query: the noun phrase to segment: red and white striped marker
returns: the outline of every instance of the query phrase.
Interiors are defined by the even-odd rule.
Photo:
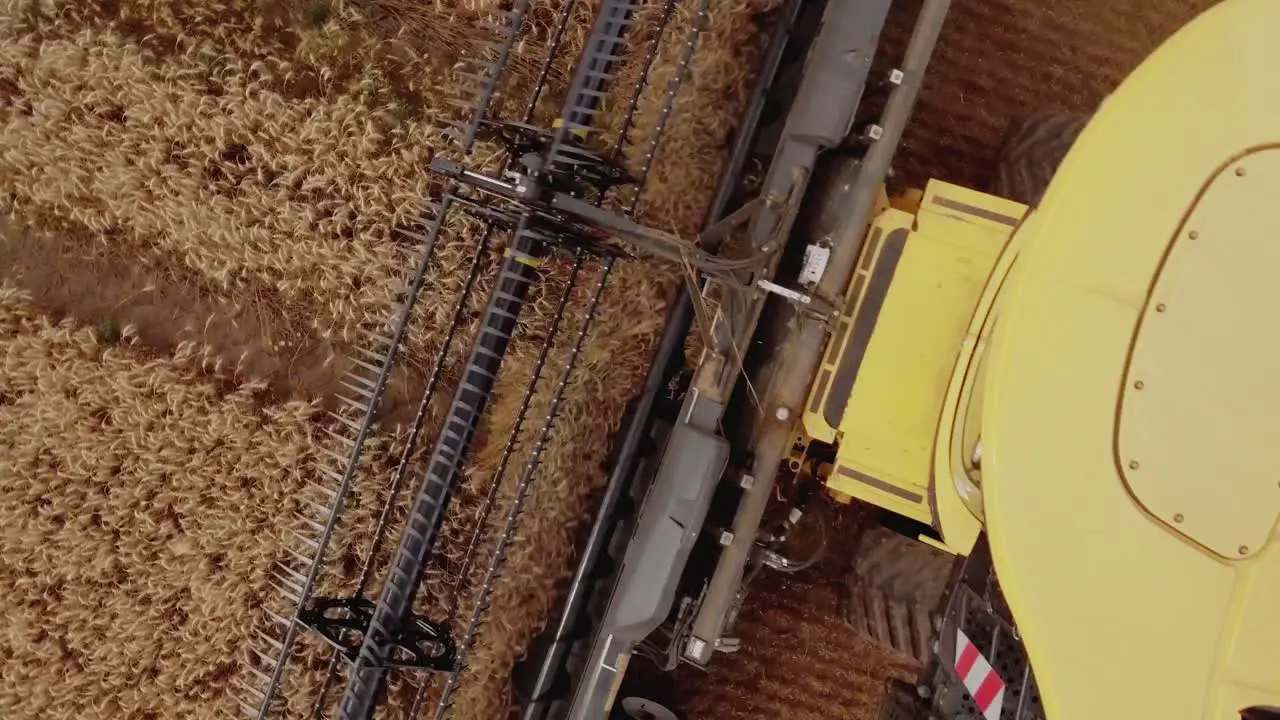
[[[984,716],[988,720],[1000,720],[1006,686],[1004,681],[998,676],[987,659],[962,631],[957,629],[955,670]]]

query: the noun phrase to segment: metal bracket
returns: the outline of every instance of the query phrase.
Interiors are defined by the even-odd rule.
[[[803,293],[790,289],[768,280],[764,279],[757,280],[757,287],[765,291],[779,296],[793,303],[807,306],[812,303],[812,297]]]
[[[749,223],[768,201],[763,197],[755,197],[730,214],[709,227],[700,234],[700,244],[704,247],[714,247],[718,244],[733,231]]]
[[[756,284],[757,288],[767,293],[777,295],[795,306],[798,312],[820,319],[826,322],[837,312],[834,305],[821,298],[794,290],[765,279],[759,279]]]

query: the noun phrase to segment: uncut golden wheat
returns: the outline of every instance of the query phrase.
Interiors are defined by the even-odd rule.
[[[316,468],[323,445],[314,432],[311,404],[261,405],[259,385],[221,382],[204,374],[204,353],[188,345],[173,357],[148,359],[126,336],[123,346],[99,343],[93,331],[51,322],[34,311],[22,293],[0,284],[0,527],[0,590],[6,618],[0,630],[0,712],[7,717],[211,717],[226,705],[222,696],[236,670],[243,625],[267,596],[267,571],[297,525],[289,520],[300,486]]]
[[[302,379],[312,373],[334,378],[351,343],[389,318],[411,250],[393,231],[410,223],[433,186],[424,168],[444,144],[442,131],[454,62],[475,40],[477,21],[496,12],[497,2],[297,2],[137,0],[73,3],[0,1],[0,205],[26,222],[63,231],[65,254],[80,263],[97,303],[61,304],[58,309],[87,325],[129,320],[140,300],[93,279],[105,256],[133,259],[144,273],[208,301],[171,326],[142,328],[140,336],[200,340],[213,359],[253,369],[252,355],[269,358],[282,390],[252,398],[276,413],[308,405],[270,405],[281,397],[325,401],[331,386]],[[651,352],[670,286],[669,272],[627,262],[618,269],[566,398],[523,522],[457,705],[457,718],[498,718],[507,705],[510,670],[555,603],[555,584],[568,572],[575,529],[598,482],[612,429]],[[745,92],[747,69],[758,44],[752,15],[771,3],[717,0],[641,203],[647,221],[689,235],[699,224]],[[192,636],[166,662],[187,684],[148,687],[148,706],[164,716],[201,715],[230,708],[227,690],[252,629],[270,629],[246,608],[289,609],[265,590],[266,565],[292,547],[281,530],[250,537],[227,533],[201,550],[258,573],[226,580],[253,588],[239,624],[220,634]],[[476,455],[442,534],[440,563],[427,575],[420,609],[436,617],[448,606],[463,550],[474,529],[567,270],[554,262],[535,294],[474,451]],[[476,224],[456,215],[438,255],[417,319],[397,402],[422,384],[467,271]],[[99,702],[123,709],[138,701],[135,667],[149,663],[154,648],[139,640],[115,647],[119,663],[84,669],[74,664],[4,676],[0,707],[14,706],[34,686],[51,686],[66,671]],[[324,590],[349,589],[384,491],[388,452],[375,448],[332,553]],[[641,168],[694,13],[684,5],[659,50],[653,82],[642,98],[627,160]],[[517,61],[499,100],[508,117],[521,112],[559,3],[538,0],[530,14],[531,36],[517,48]],[[306,711],[328,655],[309,638],[284,698],[291,718]],[[247,348],[208,330],[225,323],[224,308],[252,308],[265,341]],[[455,379],[496,261],[486,259],[458,341],[446,362],[446,381]],[[552,79],[563,82],[586,35],[592,4],[579,2]],[[132,627],[149,638],[172,635],[176,613],[143,615]],[[182,578],[168,574],[150,584],[188,614]],[[641,24],[620,85],[634,82],[649,37]],[[255,511],[289,512],[296,488],[279,487]],[[524,448],[547,411],[551,382],[533,400]],[[22,615],[45,632],[67,632],[66,616]],[[204,508],[207,523],[230,523],[238,509],[231,503]],[[51,295],[36,273],[16,273],[12,280],[43,297]],[[491,524],[502,521],[516,478],[508,473]],[[49,559],[54,574],[76,574],[78,554]],[[149,447],[165,446],[159,427],[144,425],[134,432]],[[224,384],[193,372],[178,379],[192,391]],[[544,94],[539,116],[545,123],[560,101],[561,87]],[[553,380],[575,323],[570,321],[548,369]],[[399,713],[412,687],[397,675],[391,685]],[[33,234],[5,244],[21,256],[43,236]],[[591,288],[574,292],[571,317],[580,317]],[[160,493],[163,485],[150,475],[137,480],[141,493]],[[607,108],[615,135],[624,107],[612,101]],[[320,351],[282,357],[282,348],[311,344]],[[426,435],[430,440],[446,403],[437,401]],[[207,452],[200,462],[219,469],[225,461]],[[166,546],[167,536],[153,535],[146,547]],[[315,432],[295,411],[302,435]],[[17,264],[0,263],[0,281]]]

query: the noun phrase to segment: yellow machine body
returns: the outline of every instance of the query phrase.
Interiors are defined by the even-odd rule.
[[[867,502],[933,526],[947,549],[964,555],[985,528],[999,580],[1027,651],[1050,720],[1083,718],[1238,719],[1243,708],[1280,706],[1280,454],[1274,450],[1280,419],[1280,279],[1280,136],[1280,1],[1228,0],[1189,25],[1144,63],[1104,105],[1073,148],[1037,210],[937,181],[929,184],[915,212],[890,208],[878,213],[804,413],[802,435],[836,448],[826,485],[838,500]]]
[[[954,483],[934,489],[935,439],[958,365],[972,350],[981,325],[974,326],[975,315],[983,317],[990,306],[993,271],[1007,269],[1005,248],[1027,208],[1020,204],[935,180],[927,186],[914,213],[887,207],[874,219],[836,328],[803,415],[804,432],[811,438],[836,446],[836,457],[825,482],[835,498],[868,502],[937,528],[941,525],[939,508],[946,520],[943,537],[953,551],[966,552],[981,529],[977,518],[964,506]]]
[[[998,300],[998,322],[990,333],[981,382],[982,508],[997,574],[1034,669],[1047,718],[1238,719],[1243,708],[1280,706],[1280,455],[1276,448],[1280,425],[1280,281],[1280,42],[1280,1],[1228,0],[1189,25],[1143,64],[1104,105],[1069,154],[1040,206],[1017,233],[1018,259]]]

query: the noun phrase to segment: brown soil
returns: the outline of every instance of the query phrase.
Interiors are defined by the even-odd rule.
[[[1059,0],[1049,3],[1036,0],[954,0],[939,46],[927,72],[924,88],[895,165],[903,182],[917,185],[932,177],[979,189],[990,189],[1000,145],[1011,120],[1047,111],[1088,111],[1096,107],[1163,40],[1217,0]],[[900,0],[884,36],[888,50],[904,47],[909,24],[921,0]]]
[[[69,318],[93,328],[107,341],[131,325],[142,344],[166,355],[183,342],[195,342],[211,348],[239,374],[268,381],[274,399],[282,401],[329,396],[340,373],[333,344],[318,336],[311,328],[290,323],[287,315],[271,311],[271,297],[252,305],[235,305],[207,288],[200,277],[184,270],[171,258],[122,253],[79,228],[21,228],[0,221],[0,254],[7,262],[1,276],[28,292],[33,302],[54,318]]]

